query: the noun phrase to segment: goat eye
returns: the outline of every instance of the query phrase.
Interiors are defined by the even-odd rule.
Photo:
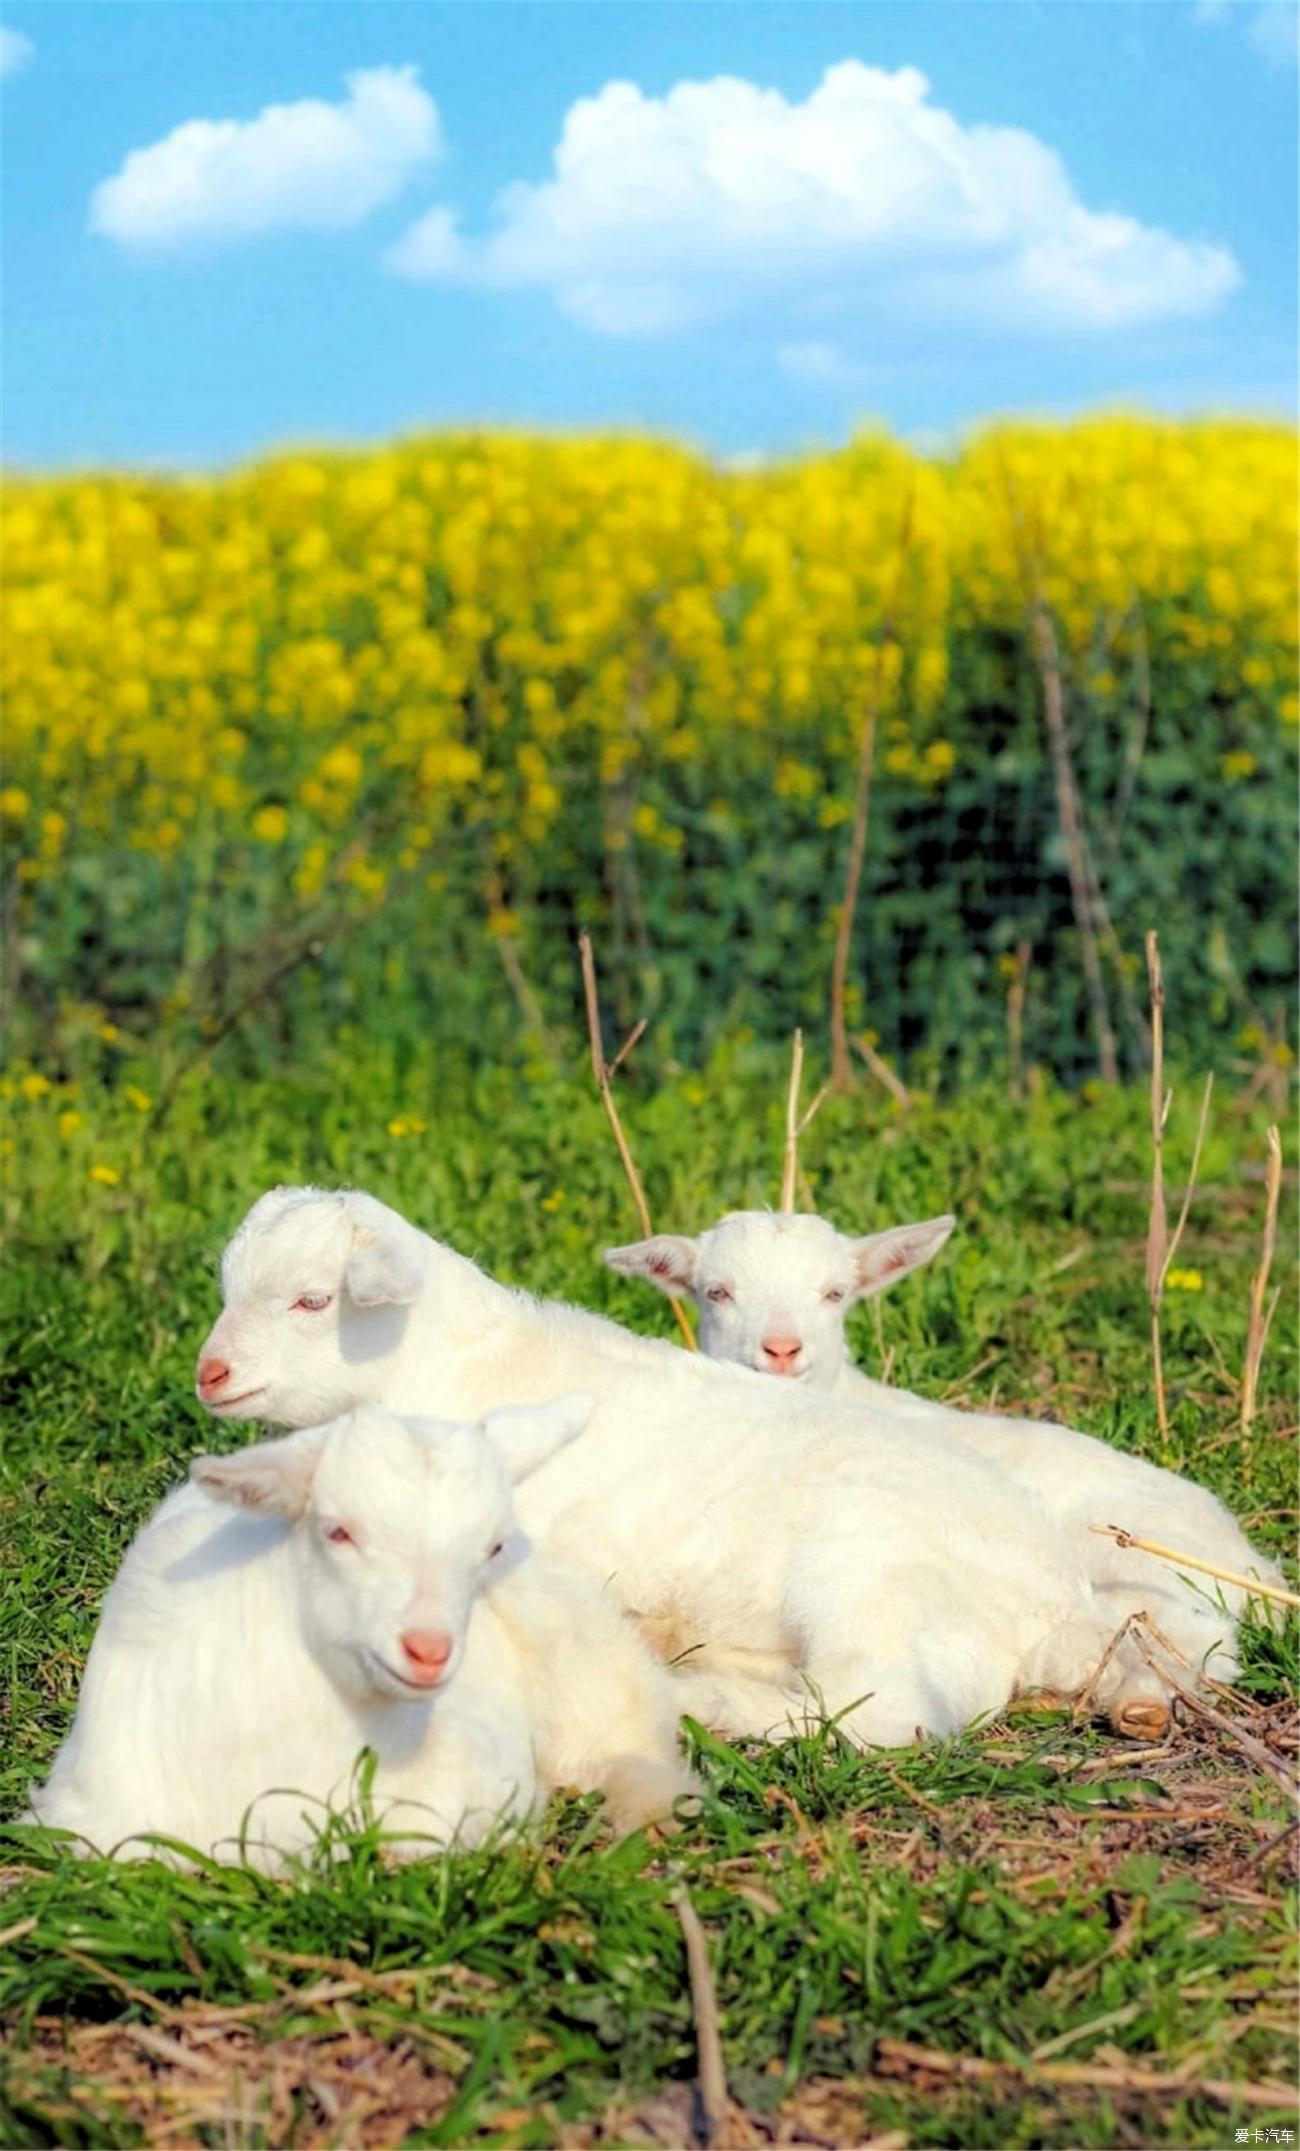
[[[341,1546],[354,1544],[353,1536],[346,1526],[342,1524],[337,1524],[328,1528],[325,1535],[327,1540],[330,1544]]]
[[[732,1292],[726,1287],[722,1285],[716,1285],[708,1290],[706,1296],[711,1303],[718,1304],[729,1303],[733,1297]]]
[[[493,1560],[500,1556],[504,1549],[504,1540],[498,1540],[489,1548],[487,1559]]]
[[[823,1295],[824,1301],[829,1304],[841,1304],[846,1296],[845,1291],[841,1288],[830,1288]]]
[[[293,1311],[319,1312],[331,1305],[332,1295],[328,1293],[303,1293],[292,1304]]]

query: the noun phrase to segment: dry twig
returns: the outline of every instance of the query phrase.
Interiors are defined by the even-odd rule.
[[[1282,1152],[1279,1128],[1274,1124],[1269,1128],[1266,1191],[1266,1210],[1260,1263],[1251,1284],[1249,1327],[1241,1389],[1241,1427],[1243,1434],[1249,1431],[1256,1411],[1259,1372],[1280,1287],[1266,1307],[1265,1300],[1275,1247],[1277,1218],[1282,1175]]]
[[[1150,1666],[1205,1722],[1234,1742],[1246,1756],[1278,1786],[1293,1803],[1300,1805],[1300,1783],[1279,1757],[1245,1729],[1240,1722],[1210,1704],[1200,1692],[1183,1681],[1170,1665],[1167,1655],[1157,1659],[1139,1629],[1144,1629],[1158,1638],[1159,1632],[1146,1614],[1134,1615],[1134,1642]]]
[[[685,1943],[696,2037],[700,2102],[703,2123],[700,2133],[705,2146],[720,2143],[728,2119],[728,2094],[719,2030],[718,2007],[705,1934],[685,1886],[675,1892],[672,1900]]]
[[[872,1074],[883,1084],[900,1108],[904,1110],[910,1108],[912,1101],[910,1093],[902,1081],[889,1066],[868,1038],[862,1035],[855,1035],[852,1042]]]
[[[589,932],[583,928],[578,937],[593,1072],[629,1186],[643,1235],[650,1238],[653,1227],[642,1183],[630,1149],[612,1093],[612,1078],[647,1027],[643,1018],[628,1035],[612,1063],[605,1061],[593,949]],[[670,1302],[685,1344],[690,1351],[698,1349],[693,1327],[682,1301],[670,1295]]]
[[[795,1210],[799,1139],[811,1123],[828,1094],[830,1085],[823,1085],[804,1114],[799,1116],[799,1096],[803,1063],[803,1032],[797,1028],[793,1036],[790,1075],[786,1106],[785,1139],[780,1204],[782,1214],[792,1214]]]

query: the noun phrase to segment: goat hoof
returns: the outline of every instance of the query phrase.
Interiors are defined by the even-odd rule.
[[[1130,1701],[1110,1713],[1110,1724],[1115,1733],[1125,1739],[1148,1742],[1164,1739],[1170,1730],[1171,1714],[1168,1704],[1158,1699],[1147,1698]]]

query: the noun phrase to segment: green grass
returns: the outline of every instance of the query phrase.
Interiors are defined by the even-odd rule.
[[[76,1862],[29,1832],[9,1836],[0,1906],[0,2006],[8,2026],[0,2138],[6,2145],[689,2141],[696,2038],[673,1892],[685,1883],[710,1936],[730,2090],[762,2132],[786,2124],[842,2144],[899,2128],[913,2145],[1231,2145],[1237,2130],[1296,2125],[1295,2101],[1230,2088],[1293,2079],[1293,1919],[1282,1795],[1224,1738],[1191,1723],[1158,1755],[1128,1752],[1101,1728],[1023,1709],[946,1745],[863,1759],[829,1733],[764,1751],[697,1741],[710,1796],[675,1840],[609,1845],[594,1802],[559,1804],[529,1841],[404,1868],[391,1866],[363,1817],[344,1817],[292,1881]],[[0,1812],[13,1814],[67,1727],[99,1600],[134,1529],[212,1430],[190,1394],[193,1355],[217,1305],[212,1260],[250,1199],[277,1179],[367,1185],[507,1278],[607,1308],[636,1327],[669,1333],[667,1305],[604,1272],[595,1251],[631,1230],[626,1195],[597,1106],[580,1078],[415,1061],[350,1040],[332,1062],[264,1078],[226,1062],[188,1077],[160,1125],[126,1091],[161,1094],[162,1070],[137,1052],[68,1093],[12,1099],[3,1484],[5,1710]],[[1062,1417],[1211,1483],[1275,1553],[1294,1543],[1295,1298],[1286,1276],[1255,1430],[1238,1438],[1234,1393],[1262,1212],[1263,1118],[1219,1102],[1180,1264],[1203,1280],[1166,1303],[1172,1433],[1162,1444],[1151,1404],[1142,1272],[1146,1103],[1137,1093],[1037,1094],[1018,1107],[994,1087],[902,1115],[866,1096],[829,1103],[804,1144],[812,1194],[832,1219],[863,1230],[952,1207],[961,1229],[933,1267],[858,1318],[859,1358],[917,1387]],[[652,1097],[628,1083],[624,1105],[658,1222],[695,1228],[729,1207],[776,1199],[782,1069],[744,1044]],[[1251,1630],[1243,1688],[1255,1731],[1284,1751],[1297,1672],[1295,1622],[1282,1637]],[[1189,1155],[1196,1085],[1185,1083],[1170,1130],[1170,1181]],[[1145,2092],[1122,2081],[1134,2067],[1186,2081],[1187,2091]],[[393,1137],[388,1123],[416,1116],[427,1130]],[[1289,1193],[1278,1246],[1295,1242]]]

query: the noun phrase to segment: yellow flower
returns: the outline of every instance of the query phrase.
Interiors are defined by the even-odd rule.
[[[346,743],[340,743],[328,752],[319,765],[320,774],[335,783],[354,787],[362,775],[364,764],[361,756],[354,747]]]
[[[1166,1290],[1196,1292],[1203,1289],[1203,1276],[1198,1270],[1190,1268],[1171,1268],[1167,1273],[1165,1279]]]
[[[376,862],[363,858],[357,858],[350,861],[344,871],[344,877],[349,884],[365,894],[379,894],[387,887],[388,875],[387,870]]]
[[[134,1107],[137,1111],[146,1112],[151,1108],[153,1102],[151,1096],[135,1085],[127,1084],[124,1090],[124,1095],[128,1103]]]
[[[59,1115],[57,1121],[58,1133],[66,1140],[76,1134],[83,1124],[83,1115],[75,1110],[66,1110]]]
[[[808,800],[815,796],[820,781],[815,770],[789,757],[783,757],[777,767],[774,779],[774,789],[777,797]]]
[[[23,1096],[30,1102],[35,1102],[49,1094],[52,1086],[48,1078],[38,1072],[33,1071],[21,1078],[20,1087]]]
[[[7,818],[17,820],[23,819],[28,814],[30,802],[28,794],[18,786],[9,786],[0,790],[0,813]]]
[[[540,1204],[542,1210],[549,1213],[554,1213],[562,1207],[566,1199],[564,1189],[558,1189],[542,1198]]]
[[[387,1134],[396,1139],[402,1139],[411,1135],[419,1135],[426,1132],[426,1123],[423,1119],[413,1116],[400,1116],[389,1121],[387,1125]]]
[[[1256,772],[1257,764],[1255,756],[1246,751],[1234,751],[1222,756],[1219,763],[1221,774],[1230,781],[1240,778],[1248,777]]]
[[[115,1187],[120,1183],[121,1175],[117,1169],[104,1163],[96,1162],[89,1169],[89,1178],[93,1183],[107,1187]]]
[[[258,809],[252,817],[251,828],[255,837],[268,844],[277,844],[284,840],[288,827],[288,815],[283,806],[268,804]]]

